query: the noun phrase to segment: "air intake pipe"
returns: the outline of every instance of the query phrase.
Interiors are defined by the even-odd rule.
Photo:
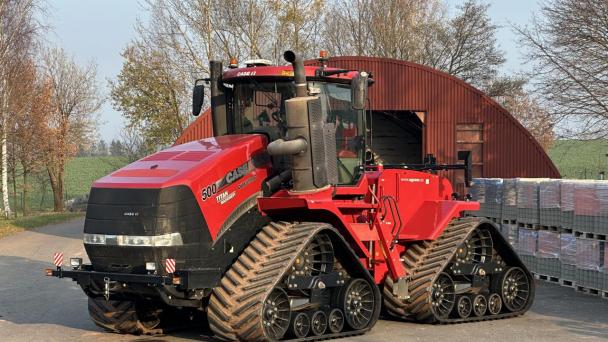
[[[284,58],[287,62],[291,63],[294,71],[294,81],[296,89],[296,97],[304,97],[308,96],[307,88],[305,71],[304,67],[303,60],[300,56],[296,55],[293,51],[288,50],[284,52]]]

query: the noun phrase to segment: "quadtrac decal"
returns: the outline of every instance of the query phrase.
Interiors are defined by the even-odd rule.
[[[247,161],[242,165],[231,171],[215,182],[203,188],[201,194],[203,202],[215,195],[219,191],[223,188],[233,183],[242,178],[254,170],[251,161]],[[223,204],[229,201],[235,196],[235,192],[230,192],[225,191],[217,196],[216,199],[219,204]],[[243,187],[239,187],[240,190]]]

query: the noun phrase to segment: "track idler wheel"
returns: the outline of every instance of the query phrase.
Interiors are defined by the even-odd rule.
[[[345,320],[349,327],[355,330],[365,328],[371,322],[376,303],[375,302],[372,287],[367,281],[361,278],[357,278],[355,279],[351,279],[341,292],[339,306],[344,311]]]
[[[274,288],[265,301],[263,308],[263,318],[262,322],[266,336],[273,340],[278,340],[282,338],[288,330],[290,321],[291,313],[289,298],[286,292],[280,288]]]
[[[511,267],[503,275],[501,283],[501,296],[505,307],[509,310],[513,312],[521,310],[526,306],[530,295],[531,285],[525,272],[520,267]]]
[[[432,287],[431,300],[431,305],[436,317],[443,318],[447,318],[454,307],[455,301],[455,291],[454,284],[450,276],[446,273],[441,273],[435,282]]]
[[[290,331],[292,336],[296,338],[303,338],[307,336],[311,328],[311,324],[309,316],[305,313],[297,313],[293,319]]]

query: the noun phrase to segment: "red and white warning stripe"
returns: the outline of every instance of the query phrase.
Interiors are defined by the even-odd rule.
[[[165,269],[167,273],[174,273],[176,269],[176,263],[175,259],[166,259],[165,265]]]
[[[56,267],[60,267],[63,263],[64,258],[64,254],[59,252],[57,252],[53,254],[53,262]]]

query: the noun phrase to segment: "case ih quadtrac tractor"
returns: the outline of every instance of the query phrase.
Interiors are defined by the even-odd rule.
[[[366,72],[317,66],[304,66],[301,58],[288,50],[283,57],[293,65],[271,66],[254,61],[246,67],[223,70],[220,62],[212,62],[209,82],[214,137],[174,146],[135,162],[95,182],[91,189],[84,228],[84,246],[92,264],[70,259],[70,267],[62,268],[59,254],[57,268],[47,270],[48,275],[71,278],[86,292],[91,320],[109,331],[134,334],[157,334],[197,315],[206,317],[213,332],[221,339],[252,341],[293,339],[312,340],[363,334],[373,327],[381,313],[403,319],[431,323],[458,323],[510,317],[524,313],[532,303],[534,289],[531,275],[491,221],[464,216],[464,212],[477,210],[480,205],[454,194],[450,182],[436,171],[464,169],[466,180],[470,180],[470,153],[458,153],[462,163],[440,166],[431,155],[416,165],[375,163],[366,122],[367,87],[373,82]],[[195,116],[202,110],[204,81],[194,86],[193,109]]]

